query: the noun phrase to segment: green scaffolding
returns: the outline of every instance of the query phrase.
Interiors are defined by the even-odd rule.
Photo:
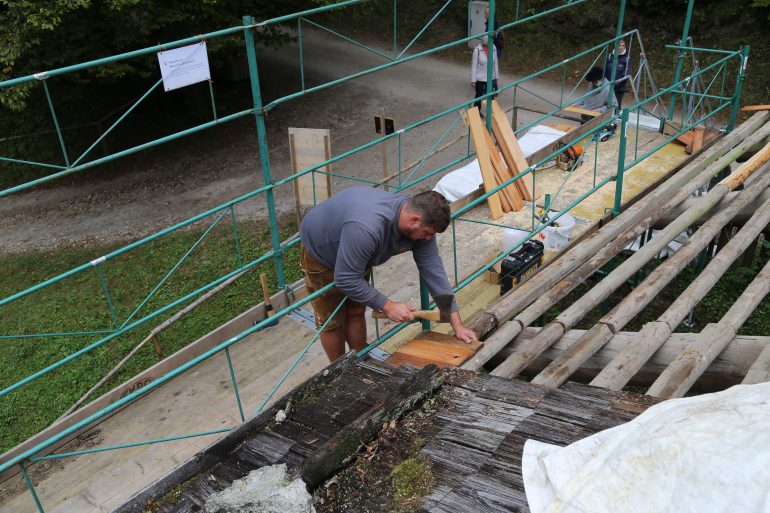
[[[430,156],[436,153],[475,99],[460,103],[427,118],[279,180],[272,179],[265,123],[266,114],[279,104],[469,42],[479,36],[470,36],[414,54],[406,53],[452,2],[448,0],[400,52],[397,46],[397,1],[393,0],[394,30],[392,57],[315,22],[309,17],[359,4],[365,0],[352,0],[259,22],[245,15],[243,25],[0,83],[2,89],[40,80],[61,148],[63,165],[0,156],[1,161],[53,170],[49,175],[0,191],[0,198],[156,146],[247,116],[254,116],[264,185],[248,193],[1,300],[0,316],[6,306],[69,278],[96,272],[113,326],[107,329],[72,333],[0,333],[0,340],[67,336],[99,337],[83,348],[0,391],[0,400],[9,400],[9,394],[130,331],[190,301],[250,269],[272,261],[279,289],[290,290],[285,277],[283,255],[300,241],[296,236],[282,241],[273,190],[310,173],[335,176],[379,187],[395,179],[376,181],[322,171],[327,166],[390,140],[396,143],[398,158],[397,191],[404,191],[442,173],[475,155],[469,144],[463,156],[417,176]],[[217,116],[213,85],[209,83],[213,117],[206,122],[97,159],[87,160],[93,149],[162,83],[158,80],[76,159],[68,154],[47,82],[54,77],[211,39],[242,34],[247,52],[253,105],[225,116]],[[726,51],[673,45],[679,56],[674,83],[633,106],[619,111],[620,146],[616,173],[597,182],[545,222],[536,222],[534,201],[532,205],[532,224],[527,238],[502,251],[492,261],[462,278],[458,272],[455,229],[457,221],[508,226],[471,219],[464,215],[491,196],[556,157],[566,148],[559,148],[510,179],[454,212],[451,219],[454,248],[454,291],[460,290],[602,187],[615,181],[614,215],[620,214],[624,173],[697,124],[729,110],[728,132],[734,128],[749,49]],[[52,446],[121,408],[220,352],[225,352],[239,416],[245,418],[228,348],[327,291],[332,284],[290,305],[155,380],[28,449],[0,460],[0,474],[18,466],[40,512],[44,511],[25,467],[30,462],[221,433],[231,428],[61,454],[44,455]],[[128,316],[120,319],[114,305],[114,292],[109,286],[104,269],[118,256],[211,217],[213,221]],[[141,314],[142,310],[216,227],[227,219],[231,224],[237,268],[153,311]],[[256,29],[295,22],[299,44],[300,90],[263,105],[258,69],[258,56],[254,35]],[[308,25],[323,30],[372,52],[386,63],[308,88],[305,83],[303,48],[303,27]],[[640,114],[649,111],[649,106],[667,99],[670,107],[667,119],[661,119],[661,128],[673,119],[678,98],[709,104],[711,108],[695,120],[695,108],[683,112],[674,134],[648,152],[639,152],[638,141],[627,142],[630,114],[636,114],[636,131],[638,135]],[[517,130],[517,134],[577,100],[566,92],[568,68],[597,53],[600,60],[611,44],[615,49],[612,76],[614,83],[619,40],[632,32],[623,32],[626,0],[621,0],[615,37],[530,75],[500,87],[500,91],[513,90],[515,107],[517,90],[536,94],[526,86],[529,81],[548,73],[562,71],[562,93],[559,103],[548,101],[552,108],[536,121]],[[272,250],[248,262],[241,251],[235,208],[247,200],[264,195],[267,206]],[[404,175],[401,157],[403,135],[439,119],[451,120],[448,127],[408,174]],[[683,57],[687,51],[716,53],[720,58],[682,80]],[[516,1],[516,20],[500,27],[503,31],[567,9],[575,9],[589,0],[568,0],[552,8],[519,19]],[[320,334],[319,329],[285,375],[264,399],[256,413],[262,410]],[[377,326],[377,338],[359,356],[364,355],[408,326],[405,322],[382,334]],[[588,138],[606,129],[615,120],[613,116],[584,134]],[[492,98],[492,59],[488,60],[486,100]],[[699,94],[686,88],[695,77],[707,85]],[[681,41],[687,41],[693,0],[690,1]],[[431,307],[427,287],[421,286],[421,307]],[[491,102],[487,102],[487,129],[491,129]],[[490,19],[494,19],[495,0],[489,0]],[[486,32],[491,47],[495,31]],[[736,71],[734,82],[729,81],[729,72]]]

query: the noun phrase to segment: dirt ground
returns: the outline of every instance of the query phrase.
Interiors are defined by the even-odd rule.
[[[120,160],[108,169],[97,167],[0,200],[0,253],[14,253],[68,246],[133,241],[245,194],[263,185],[254,118],[248,117]],[[267,118],[269,156],[274,180],[290,174],[287,127],[330,128],[333,155],[338,155],[374,139],[372,116],[383,107],[399,129],[472,97],[468,65],[428,56],[290,101],[271,110]],[[305,81],[308,87],[383,63],[380,57],[325,33],[309,31],[304,36]],[[268,100],[296,91],[299,83],[298,46],[294,43],[277,50],[263,50],[259,55],[264,98]],[[438,140],[455,116],[448,116],[410,132],[400,141],[402,167],[422,157]],[[379,146],[335,163],[332,172],[379,180],[384,174]],[[266,213],[263,199],[246,201],[237,208],[238,218],[263,219]],[[289,184],[276,189],[276,202],[280,212],[294,211],[293,188]],[[545,97],[559,98],[560,84],[537,80],[532,88]],[[427,163],[431,168],[457,157],[465,147],[464,143]],[[516,102],[532,108],[544,109],[543,101],[520,92]],[[396,144],[390,144],[388,159],[391,174],[399,155]],[[507,70],[501,70],[501,85],[518,78]],[[352,185],[349,179],[334,178],[335,190]],[[445,142],[465,132],[460,121]],[[501,105],[511,106],[512,94],[501,93]],[[425,188],[432,186],[435,181],[427,181]]]

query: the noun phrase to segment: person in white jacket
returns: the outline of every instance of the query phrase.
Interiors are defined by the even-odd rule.
[[[489,52],[487,46],[487,40],[485,36],[480,44],[474,48],[472,55],[471,76],[471,85],[475,90],[475,98],[479,98],[486,94],[487,82],[487,68]],[[498,60],[495,58],[496,52],[493,44],[491,55],[493,56],[493,90],[497,90],[498,70]],[[481,102],[477,101],[474,106],[481,108]]]

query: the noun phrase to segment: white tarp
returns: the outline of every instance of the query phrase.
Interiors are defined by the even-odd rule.
[[[522,469],[527,499],[532,513],[713,513],[719,512],[770,513],[770,382],[764,384],[736,386],[719,393],[665,401],[654,406],[629,423],[601,432],[563,448],[530,440],[524,445]]]
[[[466,165],[443,176],[432,190],[442,193],[450,202],[461,198],[475,191],[483,181],[477,158]],[[567,133],[542,125],[536,125],[518,140],[520,146],[525,156],[529,156],[536,151],[561,137]]]

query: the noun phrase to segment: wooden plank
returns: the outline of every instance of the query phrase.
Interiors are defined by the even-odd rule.
[[[304,481],[312,488],[320,484],[348,458],[356,452],[360,446],[369,441],[381,428],[383,423],[397,418],[440,385],[441,381],[441,374],[435,366],[429,366],[417,373],[412,380],[403,384],[396,393],[389,396],[382,402],[363,414],[353,423],[342,428],[339,433],[325,443],[305,461],[301,471],[301,475]]]
[[[326,129],[297,128],[288,127],[289,144],[292,173],[295,174],[327,160],[331,157],[330,140],[330,131]],[[331,172],[331,166],[327,165],[302,176],[293,181],[298,225],[307,209],[332,196],[332,183],[330,174],[321,174]]]
[[[756,153],[747,161],[740,165],[741,166],[719,183],[727,185],[729,191],[735,190],[744,183],[746,179],[750,176],[761,166],[770,160],[770,143],[767,143],[761,150]]]
[[[417,367],[423,367],[429,363],[434,363],[442,368],[459,366],[467,360],[483,344],[476,342],[467,344],[450,335],[442,334],[428,331],[422,333],[396,351],[388,358],[387,362],[394,365],[412,364]]]
[[[429,358],[424,358],[400,352],[394,352],[386,359],[387,363],[396,366],[412,366],[420,369],[432,364],[433,364],[441,368],[451,367],[451,365],[444,363],[436,362]]]
[[[460,347],[463,348],[468,348],[474,351],[483,345],[483,342],[475,342],[467,343],[452,335],[431,331],[424,331],[416,337],[416,339],[440,342],[447,345]]]
[[[508,169],[503,161],[493,140],[491,135],[485,130],[484,132],[486,136],[487,142],[489,148],[491,161],[499,185],[510,179],[513,176]],[[518,189],[515,183],[512,183],[502,189],[501,199],[504,204],[507,203],[507,210],[504,206],[505,211],[519,211],[523,208],[523,202]]]
[[[694,134],[692,147],[690,153],[695,153],[699,152],[702,148],[704,143],[704,134],[705,130],[701,127],[699,127],[694,130]]]
[[[750,368],[741,384],[753,384],[762,383],[770,381],[770,344],[767,344]]]
[[[418,357],[432,359],[438,363],[439,362],[458,365],[474,352],[470,349],[446,345],[439,342],[435,342],[417,339],[410,342],[400,348],[396,353],[413,355]]]
[[[675,141],[685,146],[691,146],[694,138],[694,135],[692,131],[688,131],[676,137]]]
[[[491,162],[485,135],[484,136],[485,129],[481,120],[478,109],[472,108],[467,111],[467,117],[472,139],[475,147],[485,189],[489,191],[493,190],[496,186],[495,174]],[[498,192],[487,197],[487,201],[492,219],[499,219],[503,213]]]
[[[770,105],[752,105],[748,106],[745,106],[740,109],[741,111],[748,112],[759,111],[770,110]]]
[[[596,117],[602,114],[601,112],[592,110],[585,109],[572,105],[574,106],[568,106],[563,108],[562,110],[568,112],[595,117]]]
[[[504,159],[513,176],[518,174],[529,167],[527,160],[520,146],[503,110],[496,101],[492,101],[492,126],[494,135],[498,142]],[[522,199],[529,201],[533,201],[533,194],[536,198],[537,196],[533,188],[534,181],[533,177],[534,169],[531,173],[520,179],[515,182],[520,192]]]
[[[545,124],[545,126],[564,132],[569,132],[575,128],[575,126],[568,124]]]
[[[601,349],[583,364],[572,377],[581,381],[592,380],[590,386],[621,390],[625,384],[648,387],[657,379],[667,366],[679,356],[688,345],[695,343],[700,335],[696,333],[673,333],[663,344],[638,370],[631,372],[631,377],[616,384],[610,379],[597,379],[612,370],[618,357],[645,341],[638,337],[653,327],[670,330],[665,323],[656,322],[645,325],[641,332],[619,332]],[[722,390],[741,382],[764,348],[770,345],[770,337],[737,336],[713,362],[697,382],[697,390],[707,392]],[[550,348],[545,351],[521,373],[526,376],[534,376],[540,372],[586,332],[585,330],[570,330]],[[519,337],[497,354],[489,363],[489,368],[493,368],[527,341],[534,337],[540,328],[532,327],[524,329]]]

